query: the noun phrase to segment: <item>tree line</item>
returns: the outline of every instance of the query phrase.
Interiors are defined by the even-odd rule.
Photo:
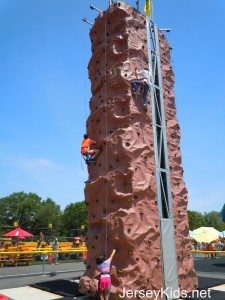
[[[199,212],[195,211],[191,211],[189,210],[187,211],[188,215],[190,231],[198,228],[202,226],[207,227],[213,227],[219,231],[221,231],[225,230],[225,224],[221,219],[221,212],[216,211],[212,211],[207,213],[206,212],[203,214]]]
[[[84,201],[72,203],[66,206],[64,210],[50,198],[44,200],[35,193],[30,193],[18,192],[3,198],[0,198],[0,236],[12,229],[13,222],[18,222],[19,227],[30,232],[34,235],[39,235],[41,232],[49,234],[48,224],[52,224],[52,228],[50,233],[54,234],[56,236],[65,236],[70,237],[82,234],[81,228],[83,225],[86,232],[88,228],[88,223],[87,219],[88,213]],[[221,212],[213,211],[203,214],[199,212],[188,210],[188,215],[190,230],[193,230],[201,226],[212,227],[220,231],[224,230],[225,226],[221,219]]]
[[[35,193],[31,193],[17,192],[19,193],[14,193],[6,197],[0,199],[0,236],[13,229],[13,223],[18,221],[18,226],[34,235],[39,235],[41,231],[44,235],[65,236],[70,237],[80,235],[84,232],[81,229],[87,230],[87,209],[84,201],[73,203],[66,206],[64,210],[50,198],[44,200]],[[48,224],[52,224],[52,229],[48,229]]]

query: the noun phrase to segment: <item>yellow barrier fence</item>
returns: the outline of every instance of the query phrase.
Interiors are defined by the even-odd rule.
[[[28,265],[31,265],[32,260],[35,255],[42,255],[45,264],[46,255],[46,257],[51,256],[55,253],[61,254],[66,253],[79,253],[86,254],[87,252],[87,248],[85,247],[79,247],[81,248],[64,249],[54,250],[53,252],[52,248],[42,249],[44,250],[39,249],[23,251],[0,251],[0,267],[3,267],[5,263],[11,263],[15,266],[17,266],[19,261],[20,262],[24,262]]]
[[[225,255],[225,251],[213,250],[191,250],[192,253],[203,254],[216,254]]]

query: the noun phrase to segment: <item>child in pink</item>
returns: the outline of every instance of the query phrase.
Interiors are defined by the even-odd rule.
[[[108,297],[111,285],[110,270],[110,265],[116,251],[115,248],[112,252],[112,253],[108,259],[106,261],[104,255],[99,255],[96,260],[96,262],[98,266],[98,271],[100,272],[99,289],[99,296],[101,300],[108,300]]]

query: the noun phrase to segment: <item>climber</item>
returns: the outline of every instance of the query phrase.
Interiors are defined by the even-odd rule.
[[[148,68],[144,68],[144,70],[140,71],[139,72],[137,67],[135,67],[135,72],[137,79],[133,80],[132,79],[131,85],[132,83],[132,88],[133,94],[140,94],[140,90],[139,90],[138,86],[142,86],[143,88],[143,104],[146,108],[147,106],[147,94],[150,88],[151,82],[152,82],[152,78],[151,73]],[[137,78],[139,77],[140,74],[141,76],[141,78]]]
[[[110,265],[115,253],[116,253],[116,249],[114,249],[111,254],[109,258],[106,261],[104,255],[99,255],[96,260],[96,264],[98,265],[98,271],[95,272],[95,277],[100,276],[99,283],[99,296],[101,300],[108,300],[109,295],[111,286],[110,267]]]
[[[91,144],[92,145],[96,145],[96,142],[90,139],[89,138],[88,134],[84,134],[84,140],[82,142],[81,150],[81,154],[82,154],[84,158],[86,163],[88,164],[90,162],[95,162],[94,158],[99,154],[100,150],[98,149],[90,149]]]

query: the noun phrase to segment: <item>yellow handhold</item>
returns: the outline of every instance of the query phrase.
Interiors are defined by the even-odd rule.
[[[117,269],[116,272],[121,273],[123,273],[123,270],[121,269]]]
[[[116,145],[118,142],[117,138],[113,138],[115,139],[111,139],[111,143],[112,145]]]

